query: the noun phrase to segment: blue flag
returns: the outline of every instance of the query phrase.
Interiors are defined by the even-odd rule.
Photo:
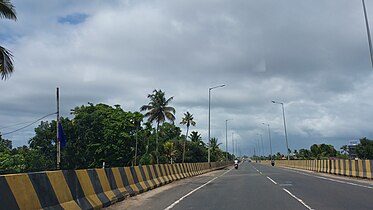
[[[64,148],[66,145],[66,141],[67,143],[66,139],[63,129],[62,125],[59,121],[58,129],[59,133],[58,138],[59,139],[61,148]]]

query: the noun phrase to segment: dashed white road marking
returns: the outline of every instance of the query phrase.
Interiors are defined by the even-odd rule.
[[[276,183],[274,180],[267,176],[267,180],[268,179],[273,183],[276,185],[277,185],[277,181]]]
[[[288,193],[288,194],[294,198],[304,206],[308,209],[310,210],[314,210],[303,201],[294,195],[289,191],[287,189],[283,188],[284,191]]]

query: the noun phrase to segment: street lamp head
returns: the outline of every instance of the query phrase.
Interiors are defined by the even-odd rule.
[[[217,88],[224,87],[225,85],[226,84],[222,84],[222,85],[211,87],[208,89],[211,90]]]
[[[276,101],[272,100],[272,103],[276,103]]]

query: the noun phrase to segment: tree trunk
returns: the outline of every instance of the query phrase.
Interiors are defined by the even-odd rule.
[[[189,126],[187,126],[186,137],[186,138],[183,143],[183,152],[182,163],[184,163],[185,157],[185,147],[188,135]]]

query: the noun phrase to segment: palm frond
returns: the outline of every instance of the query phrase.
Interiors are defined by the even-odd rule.
[[[4,80],[5,80],[14,72],[13,57],[12,53],[8,50],[0,46],[0,69],[1,79]]]
[[[17,20],[16,13],[14,5],[9,1],[11,0],[0,0],[0,18],[4,18],[13,20]]]
[[[176,112],[175,108],[171,107],[166,107],[166,105],[163,109],[165,110],[163,111],[175,113]]]

